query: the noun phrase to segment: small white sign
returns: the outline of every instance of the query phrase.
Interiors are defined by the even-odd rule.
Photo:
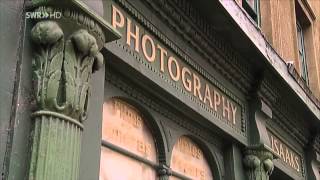
[[[60,19],[62,17],[62,13],[60,12],[56,12],[58,11],[50,13],[46,12],[26,12],[26,18],[29,19]]]

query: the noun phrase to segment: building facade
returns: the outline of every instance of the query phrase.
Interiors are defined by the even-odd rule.
[[[318,99],[320,95],[320,0],[222,0],[218,1],[156,0],[37,0],[31,1],[13,0],[0,2],[1,68],[0,148],[1,178],[13,180],[30,179],[78,179],[82,180],[95,179],[105,180],[152,179],[243,180],[320,180],[320,103]]]

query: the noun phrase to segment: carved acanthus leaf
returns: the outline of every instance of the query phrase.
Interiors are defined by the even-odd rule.
[[[61,113],[76,119],[85,120],[88,106],[88,101],[90,94],[90,89],[89,82],[93,71],[101,67],[103,63],[103,56],[99,53],[97,43],[95,37],[90,34],[87,30],[81,29],[73,33],[69,37],[65,37],[63,31],[56,21],[47,20],[38,22],[33,28],[31,34],[33,42],[36,44],[37,48],[33,60],[34,76],[34,87],[36,90],[36,98],[39,110],[48,110]]]

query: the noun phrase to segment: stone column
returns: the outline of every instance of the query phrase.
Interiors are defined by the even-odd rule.
[[[33,140],[29,174],[29,179],[42,180],[54,180],[58,179],[73,180],[78,180],[80,158],[81,142],[83,127],[83,122],[87,117],[88,102],[90,98],[90,81],[92,73],[100,68],[103,64],[103,56],[99,51],[102,49],[106,39],[111,40],[119,36],[117,32],[113,30],[111,26],[93,15],[93,13],[82,4],[74,1],[54,1],[47,1],[40,2],[41,6],[35,5],[32,9],[33,12],[37,12],[43,14],[42,18],[32,20],[34,24],[31,31],[31,39],[33,43],[33,57],[32,61],[33,73],[33,84],[35,95],[36,110],[32,114],[34,125],[32,136]]]
[[[243,162],[247,176],[248,180],[268,180],[274,168],[273,159],[277,158],[270,147],[271,147],[271,143],[269,139],[267,130],[266,125],[266,121],[272,119],[272,111],[270,107],[266,104],[260,99],[260,98],[256,97],[251,100],[250,105],[250,110],[249,119],[250,123],[249,136],[249,146],[245,149],[244,154]]]
[[[264,148],[248,148],[244,153],[244,158],[243,160],[248,180],[268,180],[274,168],[274,165],[272,161],[273,159],[273,154],[271,151]]]

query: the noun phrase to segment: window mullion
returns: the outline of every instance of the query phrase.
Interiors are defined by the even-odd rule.
[[[131,152],[123,148],[117,146],[104,140],[101,141],[102,146],[110,149],[114,151],[129,157],[141,162],[142,162],[154,168],[157,168],[158,166],[159,165],[147,159],[143,158],[142,157]]]

